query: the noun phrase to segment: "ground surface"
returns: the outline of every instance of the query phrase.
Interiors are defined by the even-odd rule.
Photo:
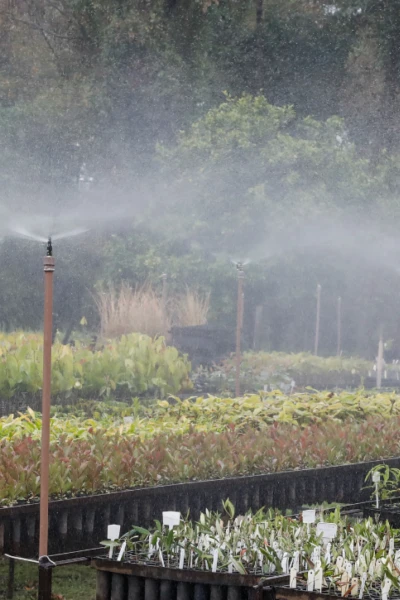
[[[95,571],[89,567],[77,566],[73,567],[60,567],[53,572],[53,596],[54,600],[95,600]],[[38,578],[36,565],[24,564],[16,564],[15,573],[15,589],[14,600],[32,600],[37,598],[37,582]],[[8,570],[8,561],[0,559],[0,599],[6,598]]]

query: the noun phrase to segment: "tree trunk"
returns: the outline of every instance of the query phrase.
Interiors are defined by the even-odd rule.
[[[256,23],[258,27],[262,22],[263,18],[263,1],[265,0],[256,0]]]

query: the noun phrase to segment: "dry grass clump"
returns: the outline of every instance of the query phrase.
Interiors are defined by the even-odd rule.
[[[166,302],[165,317],[162,296],[158,294],[149,283],[134,289],[124,282],[118,290],[111,288],[105,292],[100,292],[94,297],[100,317],[102,338],[112,338],[131,333],[138,332],[154,337],[167,334],[172,325],[185,326],[202,325],[206,323],[210,305],[210,295],[201,293],[187,287],[185,293],[170,299]]]
[[[163,311],[162,300],[150,285],[146,285],[133,289],[128,285],[124,283],[118,291],[112,288],[106,292],[99,293],[95,299],[101,322],[101,335],[106,338],[114,338],[128,333],[139,332],[153,337],[164,334]],[[169,329],[170,325],[168,321],[165,327]]]
[[[197,326],[206,324],[210,306],[210,293],[202,294],[187,287],[186,292],[178,297],[175,304],[176,324],[183,327],[190,326]]]

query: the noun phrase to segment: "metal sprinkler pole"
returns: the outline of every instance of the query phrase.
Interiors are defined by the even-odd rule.
[[[236,397],[240,397],[240,378],[241,356],[241,334],[243,322],[243,317],[244,295],[243,291],[244,277],[244,272],[239,266],[238,275],[238,287],[237,310],[236,342],[236,351],[235,355],[236,361],[236,368],[235,391]]]
[[[47,255],[44,259],[44,327],[43,358],[43,380],[42,403],[42,430],[41,453],[40,498],[40,519],[39,542],[39,600],[48,600],[51,596],[51,584],[52,564],[48,557],[48,514],[49,492],[49,462],[50,428],[51,381],[52,320],[53,302],[53,279],[55,263],[52,253],[51,238],[47,246]]]
[[[316,321],[315,340],[314,351],[314,355],[318,355],[319,340],[320,328],[320,319],[321,297],[321,286],[319,283],[317,286],[317,302]]]
[[[338,297],[337,312],[337,356],[340,356],[341,352],[341,340],[342,318],[342,301],[341,297]]]

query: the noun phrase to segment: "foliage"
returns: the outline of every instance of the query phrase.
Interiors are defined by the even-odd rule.
[[[398,496],[400,491],[400,469],[384,464],[378,465],[372,468],[366,477],[366,481],[373,482],[373,477],[374,473],[380,473],[380,479],[377,487],[379,496],[382,500],[386,500]],[[375,497],[376,488],[374,482],[370,487],[374,490],[370,494]]]
[[[128,551],[125,555],[125,562],[146,562],[150,560],[160,566],[179,568],[187,567],[210,571],[270,576],[274,574],[289,574],[291,566],[295,569],[300,588],[307,580],[307,575],[320,571],[320,586],[315,584],[315,591],[338,589],[343,594],[352,590],[356,593],[363,577],[366,589],[384,584],[386,577],[399,589],[399,579],[391,574],[398,568],[399,553],[394,554],[394,546],[398,540],[399,531],[391,528],[388,523],[374,523],[372,519],[356,520],[341,515],[338,509],[333,512],[315,510],[313,523],[304,523],[302,517],[285,517],[272,510],[249,511],[244,515],[235,516],[235,509],[229,499],[222,503],[225,514],[207,511],[201,513],[198,523],[183,519],[173,527],[163,526],[158,520],[150,531],[136,526],[121,538],[117,546],[127,541]],[[335,530],[327,545],[318,529],[320,523],[330,523]]]
[[[389,408],[392,404],[387,396],[378,396],[375,403],[360,396],[356,405],[344,400],[332,404],[329,418],[329,399],[311,404],[297,402],[286,406],[286,410],[276,410],[278,421],[274,420],[274,409],[268,414],[268,399],[265,403],[267,415],[263,415],[263,405],[252,398],[233,403],[233,411],[227,400],[217,401],[213,398],[195,403],[182,402],[172,406],[163,400],[157,409],[133,409],[129,418],[124,407],[123,416],[93,412],[95,418],[52,417],[50,449],[51,463],[50,492],[53,497],[67,497],[83,491],[88,494],[132,487],[163,484],[175,482],[272,472],[388,458],[399,454],[398,429],[400,425],[400,415]],[[11,416],[0,420],[0,496],[2,504],[37,499],[40,485],[40,444],[41,422],[40,416],[32,412],[15,418]],[[149,418],[155,411],[157,418]]]
[[[179,135],[175,147],[159,146],[160,158],[164,161],[166,172],[172,172],[189,190],[190,223],[185,223],[195,237],[215,248],[238,252],[249,239],[254,245],[254,240],[294,222],[301,223],[313,217],[327,212],[327,206],[332,214],[368,203],[372,198],[368,194],[375,193],[373,174],[368,161],[358,158],[355,146],[337,141],[345,139],[344,126],[340,119],[331,118],[321,123],[309,117],[299,119],[292,106],[272,106],[263,95],[234,98],[228,95],[225,102],[212,109],[189,129]],[[178,187],[178,202],[182,203]]]
[[[51,435],[54,440],[63,434],[80,437],[89,428],[97,431],[106,430],[108,437],[120,433],[127,436],[138,435],[143,439],[164,433],[181,435],[193,432],[222,432],[234,430],[239,434],[250,427],[261,431],[268,430],[271,425],[281,423],[304,427],[310,425],[332,422],[341,427],[346,422],[362,422],[371,418],[397,418],[400,414],[400,396],[388,394],[367,394],[362,391],[355,393],[315,393],[286,395],[278,391],[239,398],[219,398],[212,396],[181,400],[174,398],[144,404],[137,399],[133,403],[82,401],[70,407],[53,406],[53,417],[51,423]],[[40,440],[41,428],[40,414],[29,410],[15,418],[11,415],[0,419],[0,439],[4,437],[10,439],[28,436]]]
[[[188,383],[189,363],[175,348],[166,346],[163,338],[152,339],[142,334],[132,334],[106,343],[101,350],[95,350],[81,342],[76,342],[74,347],[54,343],[52,354],[52,392],[54,396],[78,393],[83,396],[126,396],[176,393]],[[41,390],[43,362],[42,337],[36,334],[15,333],[17,334],[0,334],[0,396],[8,398],[20,393],[34,394]]]
[[[315,386],[321,389],[328,389],[348,385],[354,387],[359,386],[365,378],[374,374],[374,365],[366,360],[355,358],[332,357],[326,358],[305,353],[293,354],[256,352],[247,352],[243,354],[241,366],[241,389],[247,393],[256,392],[262,390],[266,387],[271,390],[278,388],[288,392],[292,389],[297,389],[309,386]],[[209,387],[214,391],[224,391],[233,392],[235,385],[235,378],[236,368],[234,357],[223,361],[222,365],[217,367],[209,373],[200,370],[197,376],[205,390]],[[396,372],[396,364],[387,368]],[[193,379],[196,383],[196,373]]]

